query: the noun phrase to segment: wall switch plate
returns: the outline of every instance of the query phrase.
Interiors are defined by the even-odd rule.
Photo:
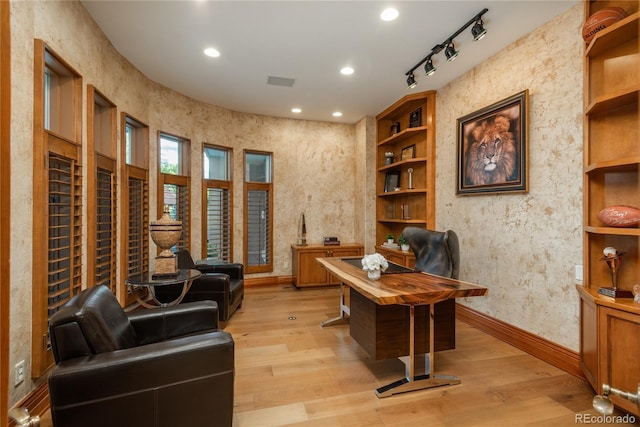
[[[15,377],[14,386],[18,386],[20,384],[24,381],[25,371],[25,362],[26,361],[22,360],[16,364],[15,367]]]
[[[583,265],[575,265],[575,280],[582,282],[583,280]]]

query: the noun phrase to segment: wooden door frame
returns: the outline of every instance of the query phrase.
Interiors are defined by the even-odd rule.
[[[10,248],[10,118],[11,95],[10,68],[10,6],[8,0],[0,0],[0,395],[4,396],[0,401],[0,427],[8,426],[8,394],[9,360],[9,319],[10,276],[9,272]]]

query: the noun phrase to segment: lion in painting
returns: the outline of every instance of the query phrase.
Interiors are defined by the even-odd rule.
[[[506,183],[517,179],[518,174],[517,155],[517,149],[513,134],[510,130],[511,124],[509,117],[503,115],[499,115],[494,118],[485,120],[477,124],[470,132],[470,138],[466,155],[466,185],[482,185]]]

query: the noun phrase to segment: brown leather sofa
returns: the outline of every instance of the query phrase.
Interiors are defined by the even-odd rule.
[[[226,322],[237,309],[241,307],[244,297],[244,288],[243,265],[239,263],[227,263],[195,264],[188,250],[181,250],[176,253],[178,268],[184,269],[188,268],[200,270],[202,276],[194,281],[189,290],[182,301],[187,302],[210,300],[217,301],[220,321]],[[182,285],[159,286],[154,289],[156,298],[163,303],[176,300],[182,291]]]
[[[215,302],[207,301],[125,313],[110,290],[104,286],[97,286],[83,291],[52,316],[48,325],[55,364],[48,378],[52,420],[55,427],[163,427],[190,426],[231,426],[233,419],[234,367],[234,342],[230,334],[218,329],[217,307]]]

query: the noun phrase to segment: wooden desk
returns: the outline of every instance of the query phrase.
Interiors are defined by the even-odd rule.
[[[470,283],[419,272],[391,274],[383,274],[380,279],[375,281],[369,280],[365,271],[339,258],[318,258],[317,262],[341,280],[343,284],[379,305],[404,305],[410,307],[409,332],[409,359],[405,361],[406,373],[404,378],[377,389],[375,394],[379,397],[386,397],[400,393],[447,385],[459,384],[460,380],[454,376],[436,375],[434,361],[434,304],[444,300],[462,297],[483,296],[488,293],[488,288]],[[424,375],[415,376],[415,307],[421,305],[429,305],[429,349],[428,368]],[[341,287],[340,317],[323,322],[322,326],[328,326],[345,321],[348,309],[344,304],[344,286]]]

